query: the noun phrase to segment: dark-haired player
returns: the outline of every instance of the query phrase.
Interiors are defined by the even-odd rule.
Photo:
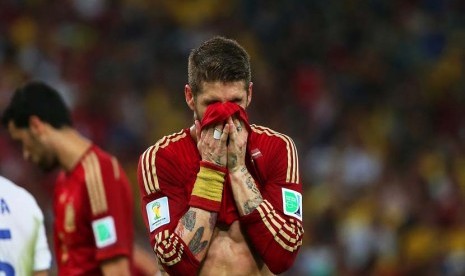
[[[142,211],[150,236],[150,241],[160,263],[169,275],[266,275],[282,273],[292,265],[302,243],[302,186],[299,173],[298,158],[296,148],[291,138],[268,128],[249,124],[246,109],[252,98],[251,72],[248,53],[235,41],[221,37],[215,37],[203,43],[190,53],[188,65],[188,82],[184,90],[187,104],[194,114],[195,122],[193,126],[164,137],[146,150],[140,157],[138,176],[142,197]]]
[[[54,243],[59,275],[131,275],[133,242],[133,200],[128,180],[117,159],[101,149],[79,133],[73,128],[70,113],[59,94],[51,87],[41,82],[30,82],[16,90],[2,117],[2,122],[8,129],[10,136],[22,144],[23,157],[47,171],[58,167],[62,169],[56,182],[54,200]]]

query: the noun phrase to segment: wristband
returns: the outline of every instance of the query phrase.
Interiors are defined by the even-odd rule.
[[[225,177],[227,169],[216,165],[212,163],[201,161],[200,164],[200,169],[197,175],[197,178],[194,184],[189,203],[190,206],[199,208],[210,211],[217,212],[220,210],[222,198],[223,188]]]

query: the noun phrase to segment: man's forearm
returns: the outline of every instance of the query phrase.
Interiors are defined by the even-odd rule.
[[[230,170],[230,177],[231,185],[236,204],[240,215],[243,216],[249,214],[255,210],[262,202],[263,198],[251,174],[250,174],[245,166],[244,166],[232,172]]]
[[[197,260],[202,261],[206,253],[211,240],[217,217],[217,213],[194,207],[190,207],[189,209],[180,220],[175,230],[175,232],[188,246],[190,250]]]

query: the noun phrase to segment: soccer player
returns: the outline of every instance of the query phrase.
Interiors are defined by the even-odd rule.
[[[24,158],[31,161],[46,171],[59,167],[61,170],[56,181],[54,197],[54,245],[59,275],[130,275],[132,267],[133,233],[133,198],[128,180],[117,159],[101,149],[73,128],[70,112],[57,91],[42,82],[32,81],[16,90],[2,117],[2,123],[6,126],[11,137],[21,143]]]
[[[292,265],[302,242],[302,187],[299,171],[297,151],[291,138],[266,127],[249,124],[245,108],[250,104],[252,96],[251,70],[248,53],[235,41],[221,37],[214,37],[190,52],[188,63],[188,82],[183,90],[188,107],[194,112],[194,125],[174,134],[165,136],[141,154],[138,169],[138,180],[142,198],[142,212],[158,262],[169,275],[266,275],[283,273]]]
[[[4,177],[0,176],[0,275],[10,276],[17,275],[27,275],[42,276],[47,275],[51,265],[51,254],[48,245],[45,231],[43,214],[36,201],[30,193]]]

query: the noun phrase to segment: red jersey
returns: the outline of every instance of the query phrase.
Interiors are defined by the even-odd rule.
[[[292,140],[287,136],[261,126],[251,125],[247,146],[246,165],[264,199],[263,203],[250,214],[240,217],[232,193],[229,177],[225,178],[221,208],[218,214],[217,223],[229,225],[239,219],[251,239],[252,247],[258,251],[269,268],[276,273],[287,269],[293,261],[302,242],[302,186],[299,173],[299,167],[296,148]],[[142,216],[150,233],[150,241],[156,252],[158,259],[167,272],[175,274],[195,274],[198,265],[188,248],[174,232],[179,220],[188,211],[191,193],[200,167],[199,163],[201,159],[197,146],[188,128],[180,132],[163,138],[144,152],[139,159],[138,180],[142,198]]]
[[[60,172],[56,182],[54,201],[54,211],[55,215],[54,230],[55,250],[59,275],[102,275],[100,264],[104,261],[117,256],[127,256],[132,265],[133,233],[133,198],[128,179],[115,157],[109,155],[93,144],[87,151],[72,171],[68,172]]]

